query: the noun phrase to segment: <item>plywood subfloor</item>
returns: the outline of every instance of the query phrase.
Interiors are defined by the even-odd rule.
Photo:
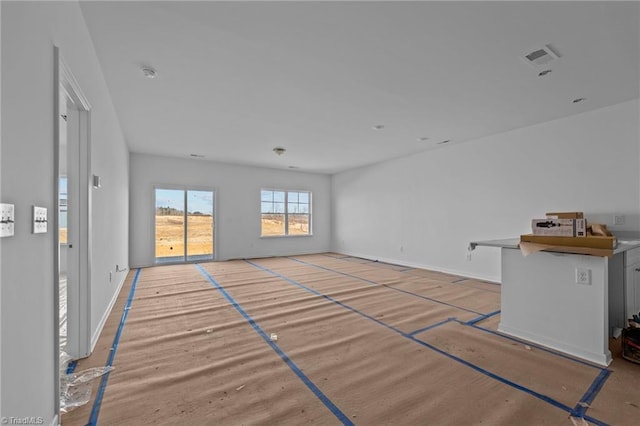
[[[640,413],[640,367],[619,358],[619,349],[610,368],[604,369],[496,333],[499,320],[500,287],[492,283],[328,253],[324,254],[147,268],[140,270],[137,279],[131,273],[92,356],[78,363],[77,371],[106,364],[116,335],[120,337],[113,359],[114,369],[102,383],[95,382],[92,402],[63,416],[63,425],[131,425],[164,424],[223,425],[256,424],[300,425],[307,424],[415,425],[420,424],[456,425],[477,424],[508,425],[637,424]],[[123,326],[121,317],[130,296],[130,303]]]

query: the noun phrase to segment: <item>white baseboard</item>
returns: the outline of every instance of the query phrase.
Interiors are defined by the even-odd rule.
[[[391,258],[379,257],[373,258],[369,255],[354,252],[333,250],[333,252],[355,257],[357,257],[373,261],[377,261],[415,268],[430,270],[455,275],[467,278],[477,279],[483,281],[500,284],[501,282],[499,277],[491,276],[487,276],[480,274],[471,274],[467,272],[459,271],[426,264],[417,263],[404,261]]]
[[[498,327],[498,331],[507,335],[527,341],[529,341],[548,348],[594,363],[602,367],[607,367],[612,361],[612,355],[608,348],[603,353],[569,344],[565,342],[559,341],[540,334],[527,331],[506,325],[501,321]]]
[[[129,271],[128,269],[126,274],[122,274],[122,277],[114,294],[95,331],[93,333],[91,339],[91,344],[90,351],[92,354],[106,322],[113,308],[125,282]]]

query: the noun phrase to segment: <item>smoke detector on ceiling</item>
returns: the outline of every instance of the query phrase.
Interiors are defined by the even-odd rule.
[[[560,56],[550,45],[546,45],[541,48],[533,51],[523,56],[524,61],[530,65],[535,67],[545,65],[554,60],[559,58]]]

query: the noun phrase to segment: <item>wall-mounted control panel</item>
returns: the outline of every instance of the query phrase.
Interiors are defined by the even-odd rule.
[[[10,204],[0,203],[0,237],[8,237],[14,235],[14,205]]]
[[[47,225],[48,221],[47,216],[47,209],[43,207],[33,206],[33,234],[42,233],[47,233]]]

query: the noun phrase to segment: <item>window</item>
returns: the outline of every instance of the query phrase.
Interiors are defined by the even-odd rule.
[[[59,244],[68,244],[68,230],[67,226],[68,214],[68,205],[67,182],[67,177],[62,175],[59,179],[59,192],[58,196],[59,200]]]
[[[261,190],[261,236],[270,236],[311,235],[311,193],[303,191]]]
[[[156,263],[212,260],[214,253],[214,191],[167,189],[155,188],[155,251]]]

